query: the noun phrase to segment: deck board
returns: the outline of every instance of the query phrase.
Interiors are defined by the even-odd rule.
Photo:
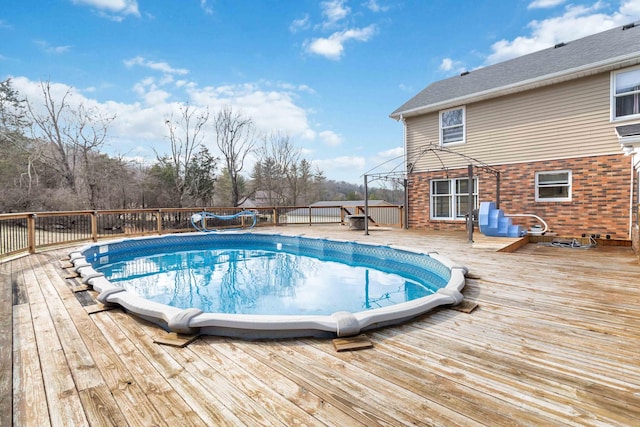
[[[13,371],[12,356],[13,340],[12,287],[11,263],[0,264],[0,426],[5,425],[10,425],[12,418],[12,401]]]
[[[212,337],[203,337],[191,347],[194,351],[206,357],[207,363],[219,366],[218,371],[228,376],[237,383],[243,384],[248,396],[252,399],[263,403],[267,408],[273,408],[274,412],[279,412],[280,402],[284,400],[304,411],[314,418],[308,425],[323,424],[320,420],[331,420],[334,425],[366,425],[358,422],[334,406],[324,401],[321,396],[306,388],[287,376],[274,374],[269,364],[265,364],[262,360],[253,357],[241,349],[245,347],[242,342],[237,343],[228,339]],[[296,424],[294,417],[291,424]]]
[[[46,258],[40,258],[41,263],[49,278],[54,285],[81,339],[92,359],[92,374],[97,384],[89,384],[86,389],[81,391],[81,397],[91,405],[93,397],[107,396],[109,406],[103,403],[96,408],[91,408],[90,414],[99,411],[107,411],[108,417],[98,417],[104,419],[113,419],[116,425],[164,425],[160,414],[151,407],[146,395],[136,383],[132,380],[132,376],[127,367],[110,346],[105,336],[81,305],[73,291],[54,269],[52,263],[48,263]],[[113,406],[114,400],[117,405],[117,409]],[[79,374],[84,375],[82,369]],[[98,372],[94,371],[94,365]],[[106,393],[112,396],[110,399]]]
[[[22,258],[22,269],[24,273],[24,282],[27,290],[38,352],[45,388],[47,405],[52,426],[77,425],[86,425],[87,421],[77,389],[63,348],[58,335],[52,315],[49,311],[45,297],[39,285],[38,277],[42,274],[42,269],[34,269],[30,262],[32,258]]]
[[[149,412],[153,410],[159,413],[163,425],[207,425],[197,415],[191,407],[181,398],[179,394],[155,367],[155,359],[163,350],[159,348],[150,353],[144,351],[144,346],[149,347],[149,345],[141,343],[145,338],[128,335],[125,323],[137,321],[129,317],[123,317],[122,321],[118,323],[115,315],[120,314],[121,310],[114,310],[109,312],[104,312],[93,315],[92,318],[103,332],[109,344],[116,354],[129,369],[130,376],[127,380],[127,384],[131,383],[141,388],[149,402],[140,402]]]
[[[630,248],[567,249],[528,244],[513,253],[497,252],[502,244],[495,239],[469,244],[465,235],[457,233],[426,233],[380,229],[370,230],[370,236],[340,227],[277,228],[280,233],[288,232],[434,250],[469,268],[465,297],[479,306],[469,314],[443,307],[404,325],[366,332],[374,348],[337,353],[330,339],[271,340],[254,342],[218,337],[201,337],[184,348],[157,345],[153,340],[165,331],[118,309],[88,315],[84,307],[96,297],[93,291],[74,293],[75,279],[66,279],[60,261],[71,249],[51,251],[0,263],[0,375],[0,425],[116,425],[120,426],[297,425],[371,426],[378,425],[488,425],[497,426],[528,425],[618,426],[638,424],[640,410],[640,265]]]
[[[20,344],[13,347],[13,425],[31,425],[46,426],[51,425],[49,417],[44,384],[32,320],[32,315],[29,304],[21,304],[14,307],[14,342]],[[11,418],[7,423],[1,425],[11,425]]]

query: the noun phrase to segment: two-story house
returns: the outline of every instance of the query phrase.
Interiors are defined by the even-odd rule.
[[[600,234],[602,238],[629,239],[633,233],[637,235],[638,183],[640,162],[640,21],[530,54],[432,83],[389,115],[403,123],[407,181],[409,226],[413,228],[442,229],[464,229],[469,197],[468,165],[474,165],[473,201],[476,205],[481,201],[496,201],[499,191],[500,207],[506,213],[531,213],[542,217],[558,235],[578,237],[583,234]],[[522,219],[524,227],[533,224]]]

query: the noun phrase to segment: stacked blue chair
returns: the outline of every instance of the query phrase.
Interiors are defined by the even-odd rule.
[[[526,230],[522,226],[512,224],[511,218],[506,216],[501,209],[496,209],[495,202],[481,202],[478,217],[478,223],[481,232],[487,236],[504,237],[520,237],[526,235]]]

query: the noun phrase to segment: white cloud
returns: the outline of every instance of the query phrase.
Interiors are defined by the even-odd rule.
[[[546,8],[552,8],[561,4],[565,2],[567,0],[534,0],[529,4],[527,8],[529,9]]]
[[[331,0],[329,1],[325,1],[321,3],[322,15],[326,18],[326,22],[323,25],[326,27],[330,27],[342,20],[348,16],[351,10],[349,7],[345,6],[345,0]]]
[[[70,45],[58,46],[53,46],[48,43],[48,42],[41,40],[36,40],[33,42],[41,48],[41,49],[47,53],[52,54],[59,54],[68,52],[71,48],[71,46]]]
[[[640,1],[636,0],[626,0],[621,6],[619,12],[624,16],[634,17],[632,18],[637,20],[640,16]]]
[[[194,85],[188,89],[189,101],[196,105],[208,105],[212,111],[217,111],[225,106],[230,106],[235,110],[240,111],[245,115],[252,118],[258,130],[266,134],[276,130],[291,136],[292,138],[313,139],[317,136],[316,132],[310,127],[306,111],[295,103],[296,92],[288,90],[266,90],[262,86],[269,86],[269,84],[248,83],[235,85],[198,87]]]
[[[208,4],[207,0],[200,0],[200,4],[201,8],[205,13],[205,14],[212,15],[214,11],[212,7],[208,5]]]
[[[636,0],[630,0],[621,4],[620,9],[609,15],[599,12],[605,5],[599,1],[589,7],[578,5],[568,5],[562,15],[540,21],[534,20],[527,25],[531,30],[530,36],[520,36],[510,41],[504,39],[494,43],[491,48],[493,52],[486,59],[486,64],[492,64],[550,47],[561,42],[567,42],[634,21],[640,17],[640,2]]]
[[[325,57],[334,60],[339,60],[342,56],[344,52],[344,44],[350,40],[363,41],[367,41],[377,32],[377,27],[373,24],[363,28],[350,29],[335,33],[326,38],[317,38],[307,42],[306,45],[306,50],[311,53]]]
[[[388,6],[381,6],[377,0],[369,0],[363,5],[367,8],[372,11],[377,13],[380,12],[385,12],[389,10],[391,8]]]
[[[137,0],[71,0],[78,5],[84,5],[92,7],[100,12],[104,16],[117,21],[121,21],[126,15],[140,16]]]
[[[51,95],[54,100],[61,100],[65,94],[69,92],[66,101],[73,110],[80,105],[96,111],[104,117],[116,116],[115,120],[110,124],[108,133],[109,145],[119,153],[129,151],[135,146],[142,144],[147,145],[155,145],[164,140],[166,130],[162,118],[171,112],[173,105],[162,103],[145,106],[136,102],[128,104],[112,101],[101,102],[86,96],[78,90],[65,84],[53,82],[49,82]],[[22,96],[26,97],[36,112],[44,113],[42,88],[39,81],[32,81],[25,77],[12,77],[12,85]],[[147,149],[148,153],[152,153],[151,149]]]
[[[53,99],[61,99],[69,89],[71,94],[66,98],[72,108],[82,105],[96,110],[106,117],[116,116],[115,120],[109,125],[108,140],[104,150],[110,154],[125,154],[134,152],[150,161],[155,158],[154,149],[159,153],[167,153],[169,149],[164,119],[172,114],[179,114],[179,103],[174,100],[184,101],[197,108],[208,108],[213,115],[224,106],[229,106],[253,119],[258,132],[265,134],[276,131],[289,135],[293,139],[319,143],[334,142],[340,137],[330,131],[320,129],[316,131],[309,123],[309,112],[296,103],[299,93],[306,93],[309,89],[301,86],[264,82],[200,88],[193,82],[180,81],[161,85],[159,79],[148,77],[136,83],[132,89],[139,99],[128,103],[112,101],[99,101],[94,98],[91,90],[80,91],[65,84],[50,82]],[[32,81],[25,77],[12,77],[12,82],[16,90],[23,96],[27,97],[36,109],[42,110],[42,92],[39,81]],[[216,148],[209,137],[211,151],[216,152]],[[282,87],[291,88],[285,91]],[[213,132],[211,128],[207,132]]]
[[[381,158],[392,159],[394,159],[404,155],[404,151],[403,147],[398,147],[383,151],[377,153],[377,156]]]
[[[322,131],[318,133],[319,138],[327,145],[333,147],[340,145],[342,142],[342,137],[338,134],[332,131],[326,130],[328,131]]]
[[[324,35],[305,39],[302,44],[304,51],[333,60],[339,60],[344,55],[346,42],[353,40],[364,42],[368,41],[376,34],[378,29],[374,23],[364,26],[353,25],[355,21],[370,14],[363,13],[365,8],[375,12],[386,12],[390,7],[381,6],[377,0],[367,0],[359,4],[360,10],[352,14],[352,9],[346,5],[347,0],[327,0],[320,3],[320,7],[323,21],[317,25],[313,25],[313,31],[321,31]],[[289,30],[294,33],[302,29],[307,29],[312,27],[308,13],[303,18],[296,20],[290,25]]]
[[[443,58],[438,68],[438,70],[448,74],[456,73],[460,73],[466,70],[463,63],[460,61],[454,60],[450,58]]]
[[[299,19],[293,20],[289,27],[289,31],[293,33],[307,29],[310,27],[310,18],[308,14],[305,14],[305,16]]]
[[[181,68],[175,68],[171,67],[168,63],[164,62],[156,62],[150,61],[140,56],[139,56],[123,61],[126,67],[130,68],[134,66],[139,66],[151,69],[155,71],[159,71],[168,74],[173,74],[184,75],[189,73],[189,70]]]
[[[165,90],[159,88],[163,85],[157,82],[154,78],[149,77],[137,83],[133,87],[134,92],[143,100],[146,106],[158,105],[169,101],[171,94]]]
[[[335,158],[329,159],[315,160],[311,161],[311,164],[323,171],[325,176],[332,177],[339,177],[344,175],[345,170],[350,171],[349,175],[353,177],[353,170],[365,172],[366,161],[364,157],[354,156],[341,156]]]
[[[386,171],[397,171],[404,163],[404,151],[403,147],[397,147],[376,153],[370,160],[370,164],[376,165],[367,172],[380,173]]]
[[[165,122],[166,117],[180,115],[178,99],[196,108],[208,108],[212,115],[225,105],[253,119],[259,133],[266,134],[277,131],[287,135],[300,144],[305,141],[303,152],[306,158],[332,179],[351,180],[355,171],[364,173],[368,161],[362,156],[345,156],[319,160],[312,156],[324,157],[327,145],[331,147],[342,142],[343,137],[334,131],[323,129],[315,129],[310,125],[309,112],[295,102],[301,93],[307,93],[304,87],[277,82],[263,82],[221,86],[198,87],[196,83],[180,81],[161,87],[155,77],[148,77],[135,84],[134,91],[139,99],[132,102],[98,101],[90,90],[80,91],[65,84],[50,82],[53,99],[60,99],[70,90],[67,100],[73,109],[80,105],[93,109],[105,117],[116,117],[109,127],[107,139],[103,151],[140,163],[153,163],[157,153],[161,155],[168,153],[170,149]],[[42,90],[38,81],[32,81],[25,77],[12,77],[13,86],[33,104],[34,108],[42,110]],[[213,127],[208,126],[206,144],[213,153],[217,153],[213,135]],[[384,161],[398,155],[399,148],[378,153],[375,158]]]
[[[449,58],[444,58],[441,63],[439,67],[439,70],[444,71],[450,71],[453,67],[453,60]]]

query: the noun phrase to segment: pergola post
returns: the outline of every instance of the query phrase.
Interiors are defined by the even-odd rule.
[[[369,235],[368,226],[368,220],[369,216],[368,209],[368,177],[365,173],[364,178],[364,216],[365,214],[364,223],[364,235]]]
[[[474,229],[473,220],[473,212],[474,208],[473,197],[473,191],[474,187],[473,182],[473,165],[469,164],[468,167],[468,204],[467,223],[468,239],[468,243],[473,243],[473,227]]]

